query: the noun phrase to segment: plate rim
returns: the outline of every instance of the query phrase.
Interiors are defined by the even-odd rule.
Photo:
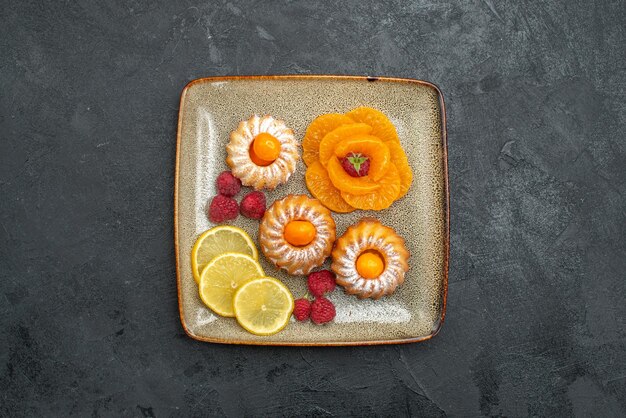
[[[319,75],[241,75],[205,77],[191,80],[185,86],[180,94],[176,142],[175,174],[174,181],[174,246],[176,269],[178,307],[181,324],[186,334],[191,338],[198,341],[223,344],[245,345],[282,346],[304,346],[308,347],[321,346],[361,346],[405,344],[426,341],[437,335],[441,329],[445,319],[447,304],[450,248],[450,200],[449,185],[447,128],[444,95],[435,83],[417,79],[381,76],[366,76],[321,74]],[[435,90],[438,96],[441,112],[441,123],[444,181],[444,215],[445,219],[444,244],[444,260],[443,273],[444,277],[441,314],[431,333],[425,336],[386,340],[346,341],[331,341],[315,342],[247,340],[200,336],[193,333],[188,327],[185,321],[182,302],[178,221],[178,209],[179,177],[183,106],[185,97],[189,89],[196,84],[211,82],[250,80],[262,81],[267,80],[290,80],[288,79],[319,80],[350,80],[372,82],[381,81],[385,82],[415,84],[426,86]]]

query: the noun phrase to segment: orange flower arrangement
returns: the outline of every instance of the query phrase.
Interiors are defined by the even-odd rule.
[[[381,111],[367,107],[359,107],[344,115],[334,113],[321,115],[309,125],[302,143],[304,160],[308,167],[305,176],[306,185],[311,193],[327,207],[335,212],[346,213],[356,209],[371,210],[380,210],[388,208],[392,203],[406,194],[412,182],[412,172],[406,155],[399,141],[395,127]]]

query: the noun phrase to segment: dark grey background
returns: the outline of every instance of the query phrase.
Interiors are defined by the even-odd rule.
[[[450,416],[624,416],[626,412],[626,198],[626,7],[624,1],[430,1],[280,2],[96,1],[1,1],[0,31],[0,415],[7,416]],[[175,135],[179,94],[188,81],[207,75],[270,74],[363,74],[420,78],[439,84],[447,101],[451,198],[451,261],[447,318],[440,334],[429,342],[403,346],[316,349],[223,346],[196,342],[185,336],[178,320],[172,226]]]

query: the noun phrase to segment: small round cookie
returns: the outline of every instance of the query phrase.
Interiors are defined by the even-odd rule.
[[[240,122],[238,128],[230,134],[230,141],[226,147],[227,153],[226,163],[230,166],[233,175],[241,180],[243,185],[252,187],[258,190],[265,188],[273,189],[280,184],[287,182],[295,170],[297,162],[300,157],[297,142],[291,129],[287,127],[283,121],[275,119],[268,115],[261,117],[254,115],[249,120]]]
[[[303,195],[290,195],[273,203],[266,211],[259,228],[259,241],[262,252],[272,263],[293,275],[304,275],[321,265],[330,254],[336,235],[336,227],[330,211],[317,200]]]
[[[399,285],[403,283],[405,274],[408,270],[408,259],[410,255],[404,244],[404,240],[393,229],[383,225],[378,220],[371,218],[365,218],[357,224],[350,226],[343,235],[337,239],[332,255],[333,260],[331,268],[336,274],[336,282],[345,288],[346,293],[353,294],[361,299],[366,298],[378,299],[385,295],[392,294]]]

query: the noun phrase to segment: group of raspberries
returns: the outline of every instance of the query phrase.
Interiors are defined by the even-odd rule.
[[[310,318],[315,324],[321,324],[329,322],[335,318],[336,312],[335,308],[332,302],[323,295],[332,292],[335,288],[335,274],[328,270],[323,270],[309,274],[307,281],[309,293],[316,298],[311,302],[306,296],[302,298],[295,300],[293,315],[299,321],[304,321]]]
[[[217,177],[216,184],[217,182],[218,195],[211,200],[208,209],[208,216],[211,222],[218,223],[233,220],[238,217],[239,211],[244,216],[253,219],[259,219],[263,217],[266,207],[266,199],[264,194],[259,191],[254,191],[250,192],[243,197],[240,204],[233,198],[241,189],[242,185],[240,180],[234,176],[230,171],[224,171]]]

